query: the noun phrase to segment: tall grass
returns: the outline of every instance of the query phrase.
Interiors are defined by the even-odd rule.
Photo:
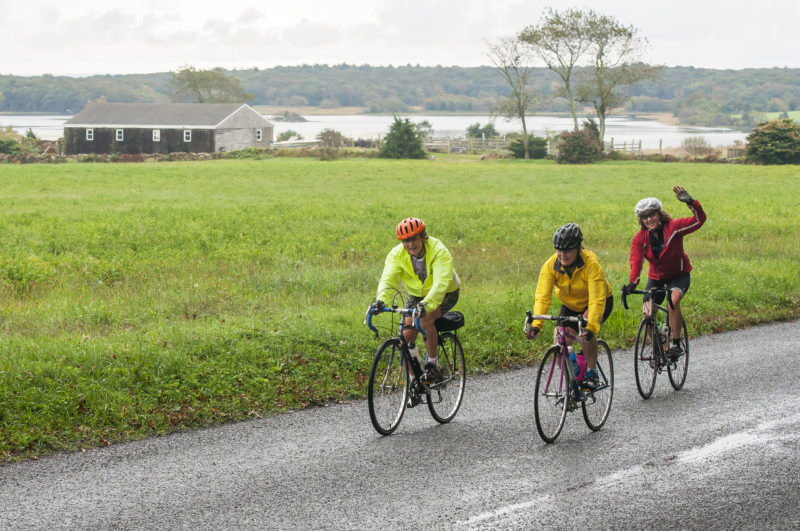
[[[525,341],[520,330],[524,310],[530,308],[539,266],[552,252],[550,236],[565,221],[580,223],[587,247],[597,253],[615,289],[627,280],[630,241],[636,228],[632,207],[642,196],[659,195],[671,215],[684,216],[689,211],[671,195],[672,185],[681,184],[704,204],[709,222],[684,242],[695,267],[684,310],[692,335],[800,315],[800,247],[796,242],[800,188],[798,168],[621,162],[579,167],[533,162],[439,156],[435,161],[346,160],[324,163],[312,159],[224,160],[197,163],[0,165],[0,454],[4,460],[126,440],[177,429],[264,415],[270,412],[362,396],[375,341],[362,324],[364,309],[372,299],[397,221],[409,215],[421,217],[452,252],[464,286],[458,308],[467,315],[463,338],[469,371],[488,371],[530,362],[546,345]],[[624,312],[618,299],[614,314],[600,332],[614,348],[631,343],[639,312]]]

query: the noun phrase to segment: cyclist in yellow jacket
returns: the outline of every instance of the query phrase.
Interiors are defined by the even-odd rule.
[[[393,248],[387,255],[374,306],[378,307],[385,305],[387,297],[396,289],[401,281],[409,295],[406,302],[406,308],[417,308],[421,310],[420,326],[425,332],[425,346],[427,353],[426,370],[438,367],[438,336],[434,321],[443,314],[454,307],[459,298],[460,280],[454,268],[451,254],[441,241],[428,235],[423,221],[417,218],[406,218],[399,223],[396,229],[396,236],[401,243]],[[404,331],[406,341],[413,343],[418,335],[418,331],[412,328]],[[411,325],[410,317],[406,324]]]
[[[549,312],[553,289],[561,304],[560,316],[582,316],[587,322],[584,333],[579,339],[586,361],[587,368],[584,380],[588,386],[597,385],[598,377],[596,369],[597,357],[597,335],[601,325],[609,316],[613,308],[613,297],[611,285],[606,278],[596,255],[582,246],[583,236],[579,226],[574,223],[567,223],[558,229],[553,235],[553,244],[556,251],[541,267],[535,295],[534,314],[545,314]],[[534,320],[530,331],[525,333],[528,339],[535,339],[542,325],[542,320]],[[577,337],[577,325],[567,324],[567,344],[571,345]]]

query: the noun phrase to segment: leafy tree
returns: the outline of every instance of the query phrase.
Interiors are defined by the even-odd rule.
[[[517,118],[521,120],[525,158],[529,158],[528,136],[526,121],[526,113],[533,109],[537,99],[534,93],[528,85],[532,71],[530,54],[517,38],[506,38],[489,45],[489,58],[505,80],[510,90],[500,101],[499,113],[508,118]]]
[[[624,26],[613,17],[600,15],[590,11],[584,14],[586,37],[590,44],[587,52],[592,58],[591,66],[581,72],[575,98],[580,102],[592,104],[598,118],[600,139],[604,139],[606,117],[612,110],[623,106],[629,95],[621,91],[622,87],[632,85],[640,81],[653,79],[658,76],[661,69],[638,61],[647,43],[646,38],[640,37],[637,29],[632,26]]]
[[[761,122],[747,137],[746,159],[761,164],[800,164],[800,124],[790,119],[781,119]]]
[[[333,160],[338,158],[339,150],[343,147],[345,142],[344,137],[341,133],[330,128],[326,128],[319,133],[316,138],[320,142],[318,150],[320,160]]]
[[[217,103],[235,103],[244,102],[253,99],[253,95],[246,93],[241,83],[237,78],[226,75],[225,70],[219,67],[209,70],[197,70],[194,66],[187,65],[180,68],[177,72],[173,74],[169,84],[173,87],[172,100],[178,102]]]
[[[466,133],[467,136],[473,138],[492,138],[500,136],[499,132],[496,129],[493,122],[491,121],[482,127],[479,122],[472,124],[467,128]]]
[[[537,137],[533,135],[529,135],[528,144],[529,154],[529,158],[534,159],[541,159],[547,156],[547,139],[542,137]],[[525,158],[525,145],[522,138],[516,138],[509,144],[508,149],[514,158]]]
[[[555,161],[561,164],[583,164],[595,162],[601,159],[603,152],[600,139],[595,125],[590,121],[585,123],[581,130],[563,131],[560,136],[556,149]]]
[[[426,157],[423,145],[423,139],[421,138],[416,124],[410,122],[408,118],[402,119],[394,114],[394,120],[390,127],[389,132],[383,140],[380,150],[380,157],[385,158],[403,158],[418,159]]]
[[[564,86],[564,95],[568,102],[574,123],[574,129],[578,130],[578,124],[572,82],[573,71],[589,48],[591,44],[589,36],[587,19],[597,17],[593,11],[584,12],[578,9],[570,8],[561,13],[548,7],[543,15],[543,19],[537,26],[528,26],[519,33],[518,40],[529,47],[561,80]]]
[[[423,142],[432,138],[433,136],[433,126],[427,119],[422,121],[415,124],[416,129],[419,136]]]

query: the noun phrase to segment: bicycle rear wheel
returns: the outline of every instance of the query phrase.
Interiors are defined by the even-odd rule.
[[[371,368],[368,385],[368,403],[370,418],[375,429],[383,435],[390,435],[399,425],[405,410],[408,396],[408,365],[404,362],[400,339],[388,339],[381,344],[376,353]]]
[[[612,404],[614,385],[614,374],[613,361],[610,349],[604,340],[598,340],[598,347],[597,370],[599,377],[599,384],[594,391],[584,392],[581,405],[584,419],[588,427],[594,431],[599,430],[607,420]]]
[[[438,360],[439,368],[442,374],[442,380],[430,386],[427,393],[427,399],[429,411],[435,420],[441,423],[446,423],[453,419],[460,407],[464,393],[466,373],[464,356],[461,344],[456,335],[450,332],[439,334]]]
[[[568,382],[568,375],[564,369],[560,346],[552,346],[545,354],[539,366],[535,389],[534,401],[535,417],[537,429],[543,440],[548,443],[553,443],[562,430],[566,415],[569,389]]]
[[[640,324],[637,333],[635,351],[635,372],[637,388],[642,398],[646,399],[650,397],[654,389],[658,366],[657,352],[656,351],[657,346],[653,344],[654,326],[652,321],[648,319],[643,319]]]
[[[668,376],[671,384],[675,390],[680,390],[683,386],[685,382],[688,370],[689,358],[689,341],[687,327],[683,320],[680,340],[681,344],[682,353],[676,362],[671,362],[668,366]]]

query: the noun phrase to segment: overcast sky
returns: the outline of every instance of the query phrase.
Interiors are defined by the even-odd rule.
[[[693,0],[654,2],[639,0],[607,0],[603,2],[563,3],[529,0],[287,0],[277,1],[129,0],[0,0],[0,74],[30,75],[70,75],[165,72],[190,64],[198,68],[266,68],[278,65],[321,64],[419,65],[470,66],[488,65],[486,42],[512,35],[529,24],[537,24],[546,6],[591,8],[638,28],[651,44],[647,58],[653,63],[711,68],[800,67],[800,0],[723,1]]]

